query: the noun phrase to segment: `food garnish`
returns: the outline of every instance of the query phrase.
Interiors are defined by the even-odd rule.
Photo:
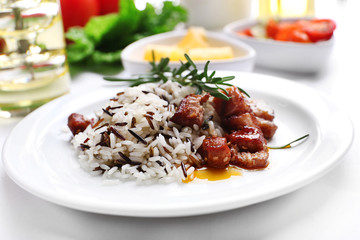
[[[155,62],[155,58],[153,55],[153,61],[149,63],[151,64],[152,68],[149,73],[140,74],[135,78],[126,79],[113,77],[104,77],[105,80],[112,81],[116,81],[129,82],[132,84],[129,86],[136,86],[147,83],[153,83],[163,81],[163,82],[172,81],[177,82],[184,86],[192,86],[196,88],[196,94],[202,94],[202,92],[207,92],[214,96],[226,100],[231,99],[226,95],[227,91],[223,86],[234,86],[228,82],[234,79],[234,76],[219,77],[215,77],[216,71],[212,71],[209,75],[208,70],[208,65],[210,64],[210,60],[206,62],[203,72],[199,72],[195,64],[187,54],[184,55],[186,60],[186,62],[181,62],[181,67],[171,69],[168,65],[170,60],[167,58],[163,58],[157,63]],[[239,90],[249,97],[249,95],[242,89],[238,87]]]
[[[307,134],[303,136],[284,145],[278,147],[274,147],[268,146],[269,149],[282,149],[291,148],[293,143],[295,143],[307,138],[311,135]]]

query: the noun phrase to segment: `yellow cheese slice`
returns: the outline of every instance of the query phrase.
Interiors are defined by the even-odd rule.
[[[189,49],[198,48],[204,48],[209,47],[209,43],[207,42],[205,29],[200,27],[192,27],[188,29],[187,33],[184,37],[177,45],[178,47],[183,49],[187,52]]]
[[[147,61],[152,61],[153,59],[153,51],[155,55],[155,61],[159,61],[162,57],[163,58],[169,57],[170,61],[174,61],[185,60],[184,54],[184,50],[181,49],[176,46],[160,45],[150,45],[146,47],[144,59]]]
[[[234,58],[234,54],[232,48],[227,46],[225,47],[219,47],[199,48],[194,48],[189,50],[188,53],[189,57],[194,61],[199,60],[214,60],[229,59]]]

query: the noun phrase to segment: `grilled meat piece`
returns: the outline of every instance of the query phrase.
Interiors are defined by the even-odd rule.
[[[244,128],[246,126],[260,129],[260,126],[257,118],[251,113],[243,113],[245,114],[231,116],[227,118],[222,119],[222,123],[223,127],[230,131],[233,130],[240,130]]]
[[[247,100],[246,98],[248,104],[251,108],[255,116],[269,121],[273,121],[274,117],[274,113],[273,109],[264,102],[264,101],[247,98]]]
[[[181,101],[179,106],[175,113],[170,120],[173,122],[183,126],[187,126],[191,127],[195,124],[201,127],[204,121],[204,109],[202,106],[203,102],[204,103],[209,99],[209,95],[207,94],[203,96],[201,95],[199,95],[191,94],[187,96]]]
[[[233,132],[232,133],[225,136],[228,142],[235,147],[238,151],[245,152],[250,152],[252,153],[260,151],[266,149],[266,144],[267,142],[262,133],[258,128],[249,127],[245,126],[242,130],[238,130]]]
[[[272,138],[275,133],[277,129],[278,128],[276,124],[271,121],[260,118],[257,118],[261,131],[262,131],[265,138],[268,139]]]
[[[264,149],[264,150],[253,153],[247,152],[238,152],[235,148],[231,148],[231,159],[230,163],[234,165],[236,165],[242,168],[249,169],[257,169],[266,168],[268,164],[268,159],[269,155],[268,148]]]
[[[91,121],[87,119],[81,114],[76,113],[72,113],[68,118],[68,126],[71,131],[73,134],[74,135],[80,132],[83,132],[87,127],[87,126],[91,124]]]
[[[226,89],[228,92],[227,97],[228,95],[231,99],[227,101],[219,98],[214,98],[213,102],[215,110],[216,110],[219,115],[219,116],[227,118],[228,117],[235,115],[239,115],[244,113],[251,112],[252,110],[248,104],[247,105],[246,97],[237,87],[233,86],[231,87]]]
[[[228,147],[226,138],[222,137],[209,137],[205,139],[204,140],[199,150],[199,152],[202,157],[205,161],[208,167],[217,168],[226,168],[230,162],[231,154],[230,148]]]

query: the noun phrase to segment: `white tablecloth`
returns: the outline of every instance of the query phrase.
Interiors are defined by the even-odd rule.
[[[360,153],[358,147],[360,143],[360,98],[359,89],[360,73],[359,47],[360,31],[360,2],[355,0],[331,1],[320,0],[316,3],[322,7],[317,12],[319,17],[325,17],[335,19],[338,25],[334,52],[326,68],[317,74],[298,74],[279,72],[257,68],[255,72],[279,76],[309,86],[327,94],[351,116],[355,129],[355,137],[352,146],[337,166],[322,178],[294,192],[278,198],[254,205],[216,214],[192,217],[176,218],[138,218],[109,216],[78,211],[56,205],[38,198],[20,188],[6,175],[0,161],[0,239],[113,239],[190,239],[313,239],[360,239]],[[103,83],[100,76],[98,81],[89,81],[88,76],[95,73],[83,73],[74,77],[71,91],[80,93],[95,88]],[[12,128],[22,119],[0,119],[0,148]]]

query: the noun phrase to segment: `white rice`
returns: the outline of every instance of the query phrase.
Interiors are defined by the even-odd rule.
[[[191,87],[185,87],[173,82],[169,81],[161,84],[145,84],[138,87],[128,88],[118,94],[103,107],[95,112],[95,120],[104,119],[97,127],[88,126],[86,130],[75,135],[71,142],[78,151],[80,166],[94,176],[102,175],[104,185],[116,184],[122,181],[134,180],[140,184],[180,182],[195,171],[193,165],[201,164],[201,156],[196,153],[206,136],[223,136],[223,131],[218,123],[218,118],[211,103],[204,103],[205,112],[204,119],[212,119],[207,121],[208,128],[202,130],[202,126],[184,127],[174,123],[169,120],[175,112],[176,107],[185,96],[196,91]],[[100,146],[103,131],[109,133],[109,146]],[[147,142],[145,144],[130,133],[129,128]],[[126,139],[119,138],[108,128],[113,128]],[[108,109],[112,116],[102,109]],[[185,174],[182,168],[182,162],[186,170]],[[125,155],[128,159],[124,159],[121,155]],[[129,158],[132,162],[126,162]],[[198,162],[193,163],[194,159]]]

